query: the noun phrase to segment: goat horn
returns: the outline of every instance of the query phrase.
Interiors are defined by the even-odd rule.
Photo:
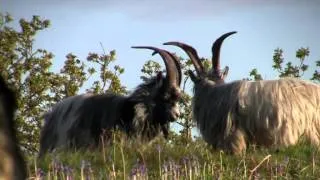
[[[159,53],[162,58],[164,61],[166,67],[167,73],[168,82],[171,87],[171,85],[175,86],[177,81],[177,77],[176,70],[175,71],[174,66],[176,66],[174,61],[170,54],[166,51],[165,50],[150,46],[133,46],[130,48],[141,49],[149,49],[153,50],[158,53]]]
[[[166,51],[169,55],[170,53],[171,58],[173,59],[176,66],[176,69],[179,76],[178,83],[179,87],[181,84],[182,78],[181,65],[178,57],[174,54],[165,50],[163,51]],[[158,54],[158,53],[159,52],[155,51],[151,54],[153,55]]]
[[[225,39],[229,36],[238,32],[234,31],[233,31],[231,32],[226,33],[221,36],[213,43],[212,48],[212,66],[213,70],[217,72],[218,71],[220,70],[220,54],[221,46],[224,40]]]
[[[191,46],[187,44],[179,42],[173,41],[169,42],[163,43],[163,45],[174,45],[179,47],[183,49],[188,55],[195,67],[195,69],[199,75],[203,74],[204,70],[203,66],[198,55],[196,50]]]

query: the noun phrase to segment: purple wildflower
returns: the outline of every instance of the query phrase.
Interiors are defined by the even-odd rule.
[[[189,162],[189,158],[187,157],[183,157],[182,160],[183,164],[185,165]]]
[[[39,180],[40,177],[40,179],[44,179],[44,178],[46,174],[41,168],[37,168],[36,175],[36,176]]]
[[[147,169],[145,164],[144,163],[140,163],[139,170],[142,175],[146,175]]]
[[[162,148],[160,144],[157,144],[156,148],[158,152],[161,152],[162,150]]]
[[[63,164],[55,158],[54,158],[52,163],[53,165],[52,164],[53,170],[54,172],[58,173],[62,171],[63,169]]]
[[[72,168],[68,166],[64,166],[63,171],[66,175],[72,175],[73,171],[73,169]]]
[[[132,168],[130,174],[131,177],[138,176],[145,176],[147,172],[147,169],[145,164],[138,159],[136,163]]]
[[[137,170],[134,166],[131,170],[130,175],[131,177],[137,175]]]

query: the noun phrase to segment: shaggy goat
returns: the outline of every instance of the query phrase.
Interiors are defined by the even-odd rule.
[[[14,94],[7,86],[5,82],[1,76],[0,79],[0,158],[1,156],[0,163],[0,179],[17,180],[21,180],[26,179],[26,174],[25,163],[21,154],[20,155],[20,150],[17,143],[16,133],[14,119],[14,113],[17,107],[15,98]]]
[[[79,95],[67,98],[53,107],[52,111],[45,115],[46,121],[41,133],[40,142],[40,150],[39,155],[40,157],[47,152],[59,147],[70,147],[74,148],[87,147],[96,147],[99,143],[100,136],[105,129],[107,133],[116,128],[127,133],[129,137],[137,137],[144,141],[149,141],[162,132],[167,138],[169,129],[169,123],[174,121],[179,115],[179,110],[177,104],[180,97],[181,68],[177,59],[170,53],[164,50],[153,47],[145,46],[131,47],[138,48],[150,49],[160,54],[164,61],[167,73],[164,77],[161,72],[148,81],[138,86],[135,91],[128,96],[109,94],[93,95],[89,94],[83,95]]]
[[[253,81],[241,80],[228,83],[225,83],[224,80],[228,72],[228,66],[223,73],[220,70],[220,50],[223,40],[236,32],[230,32],[223,35],[214,42],[212,48],[212,69],[208,72],[205,71],[195,49],[187,44],[176,42],[168,42],[163,45],[174,45],[180,47],[188,54],[194,65],[197,75],[189,71],[190,78],[194,83],[193,112],[193,118],[196,123],[204,140],[214,147],[231,153],[238,154],[244,151],[249,144],[254,144],[269,147],[287,146],[296,144],[301,136],[305,135],[311,143],[318,146],[320,143],[320,85],[310,82],[298,79],[290,78],[284,78],[277,80],[269,80]]]

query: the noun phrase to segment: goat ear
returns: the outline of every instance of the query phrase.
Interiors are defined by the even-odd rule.
[[[188,71],[189,76],[193,82],[197,82],[199,79],[194,73],[193,71],[189,70]]]
[[[225,79],[226,78],[228,74],[229,68],[227,65],[223,71],[221,79]]]

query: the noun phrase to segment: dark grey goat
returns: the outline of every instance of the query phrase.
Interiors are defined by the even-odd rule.
[[[128,96],[109,94],[94,95],[88,94],[69,97],[56,104],[51,111],[45,115],[46,122],[41,132],[40,143],[40,150],[39,155],[40,157],[47,152],[59,147],[71,147],[76,149],[82,147],[96,147],[99,143],[103,131],[109,132],[114,129],[117,128],[127,133],[129,137],[134,137],[139,138],[143,141],[149,141],[162,132],[167,138],[169,129],[169,123],[174,121],[179,115],[179,109],[177,105],[180,96],[181,68],[179,63],[175,56],[167,51],[153,47],[147,46],[138,46],[133,48],[139,48],[150,49],[160,54],[164,61],[167,73],[164,77],[161,72],[148,81],[140,85]]]
[[[197,75],[189,71],[190,78],[194,83],[193,112],[193,117],[205,141],[212,145],[213,147],[237,154],[243,152],[249,144],[253,144],[262,145],[268,147],[275,146],[273,147],[286,146],[296,144],[301,136],[305,135],[308,140],[316,146],[320,146],[320,85],[308,81],[292,78],[284,78],[276,80],[246,81],[246,80],[234,81],[226,84],[224,80],[228,72],[228,66],[222,73],[220,69],[220,51],[223,40],[236,32],[230,32],[223,35],[215,41],[212,47],[212,69],[206,73],[195,49],[189,45],[179,42],[168,42],[163,44],[168,45],[174,45],[184,49],[192,61],[194,65]]]
[[[0,75],[0,179],[17,180],[22,180],[26,179],[26,171],[25,162],[22,156],[19,148],[17,139],[16,134],[16,129],[14,119],[14,114],[17,107],[16,100],[14,93],[11,89],[9,89],[4,80]]]

